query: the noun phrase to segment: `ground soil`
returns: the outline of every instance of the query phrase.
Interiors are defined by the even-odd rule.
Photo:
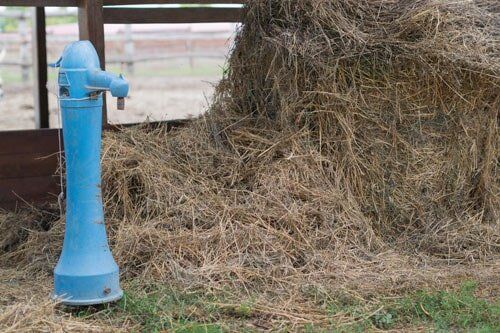
[[[147,119],[154,121],[189,118],[200,115],[206,108],[213,91],[213,87],[219,78],[212,76],[194,77],[162,77],[146,78],[130,77],[131,91],[130,96],[126,102],[126,108],[123,112],[116,110],[116,101],[112,98],[108,98],[109,122],[114,123],[132,123],[141,122]],[[35,126],[34,104],[32,94],[32,86],[16,84],[4,87],[5,94],[0,103],[0,130],[31,129]],[[57,104],[55,96],[50,94],[50,121],[51,127],[58,127]]]

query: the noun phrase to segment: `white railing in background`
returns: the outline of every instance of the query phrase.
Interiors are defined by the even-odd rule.
[[[6,49],[0,46],[0,65],[5,57],[6,53]],[[3,87],[3,81],[0,75],[0,100],[1,100],[4,94]]]
[[[123,54],[118,56],[111,56],[106,59],[107,64],[123,64],[129,73],[133,73],[135,63],[153,61],[176,59],[189,59],[189,64],[193,68],[194,59],[199,58],[214,59],[222,59],[226,57],[227,50],[222,48],[215,50],[195,50],[193,46],[195,41],[215,41],[228,40],[232,38],[232,32],[193,32],[188,29],[184,31],[167,31],[133,32],[130,24],[118,34],[106,35],[106,42],[123,42]],[[0,66],[16,66],[20,68],[23,82],[28,82],[31,69],[31,41],[32,31],[29,23],[32,19],[33,11],[18,12],[10,11],[0,12],[0,18],[13,18],[19,20],[17,33],[0,33],[0,52],[6,48],[7,42],[11,47],[15,45],[14,49],[18,48],[18,57],[0,61]],[[134,43],[143,41],[161,42],[184,41],[185,50],[160,54],[156,53],[144,54],[138,54]],[[78,35],[56,35],[48,33],[47,38],[47,44],[64,44],[78,39]],[[46,17],[62,17],[75,16],[75,13],[70,13],[62,10],[46,12]]]

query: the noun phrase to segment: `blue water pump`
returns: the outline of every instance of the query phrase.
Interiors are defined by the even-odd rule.
[[[101,188],[100,150],[101,144],[103,92],[109,90],[113,96],[118,98],[118,109],[124,109],[124,98],[128,95],[129,86],[122,76],[117,76],[101,70],[97,53],[90,41],[79,41],[67,45],[60,59],[52,66],[59,67],[58,83],[60,108],[62,116],[66,166],[66,227],[62,253],[54,272],[54,297],[66,305],[89,305],[110,302],[120,299],[123,294],[119,284],[119,269],[112,256],[108,243],[105,229]]]

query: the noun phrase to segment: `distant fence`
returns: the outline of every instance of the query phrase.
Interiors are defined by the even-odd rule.
[[[123,44],[123,52],[117,55],[106,58],[106,64],[124,64],[128,73],[134,73],[134,64],[144,62],[177,59],[188,59],[190,66],[194,67],[194,59],[198,58],[215,59],[222,59],[226,57],[226,49],[204,50],[195,50],[194,41],[215,41],[228,40],[232,38],[232,31],[205,32],[201,31],[194,32],[187,30],[143,32],[133,32],[130,24],[124,24],[125,28],[117,34],[106,35],[106,41],[119,43]],[[12,66],[20,68],[22,81],[28,82],[32,66],[31,57],[32,52],[31,48],[32,32],[29,23],[34,15],[34,11],[28,11],[18,12],[0,12],[0,18],[13,18],[18,20],[18,28],[17,33],[0,33],[4,45],[0,44],[0,50],[7,43],[18,46],[19,52],[17,59],[6,60],[0,61],[0,66]],[[183,42],[185,47],[183,51],[161,54],[140,54],[136,52],[135,42],[146,42],[144,41],[157,42]],[[62,45],[78,39],[78,35],[61,35],[47,34],[47,42]],[[47,12],[45,17],[76,17],[76,13],[71,13],[64,11]]]

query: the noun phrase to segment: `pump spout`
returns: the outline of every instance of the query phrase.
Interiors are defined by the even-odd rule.
[[[88,80],[89,84],[86,88],[92,91],[97,91],[110,90],[112,97],[124,97],[128,96],[129,86],[128,82],[124,79],[122,75],[117,76],[117,75],[104,71],[97,69],[88,72]]]
[[[114,74],[103,71],[99,69],[88,71],[88,81],[90,85],[85,87],[92,92],[96,92],[108,90],[110,91],[112,96],[117,98],[117,110],[124,110],[125,106],[125,98],[128,94],[129,88],[129,83],[125,80],[121,74],[118,76]]]
[[[89,85],[85,87],[92,91],[99,91],[110,90],[112,97],[124,97],[128,96],[129,86],[128,82],[124,79],[122,75],[117,76],[117,75],[104,71],[97,69],[88,72],[88,79]]]

